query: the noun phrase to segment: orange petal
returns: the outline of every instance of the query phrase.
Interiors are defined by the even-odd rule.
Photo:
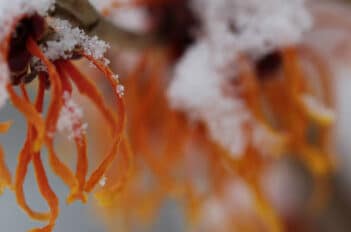
[[[102,191],[96,193],[95,196],[99,202],[99,204],[103,206],[107,206],[111,204],[114,200],[115,197],[123,190],[127,183],[133,172],[134,163],[134,159],[132,151],[129,142],[125,137],[122,142],[121,147],[122,151],[125,156],[126,164],[126,170],[124,174],[111,188],[102,190]]]
[[[83,202],[85,203],[87,201],[87,197],[84,193],[84,191],[85,181],[88,169],[88,160],[87,153],[86,136],[82,134],[80,138],[75,138],[76,147],[78,155],[76,171],[76,178],[78,182],[78,186],[75,192],[72,192],[70,196],[67,199],[67,203],[69,204],[73,202],[74,200],[79,199]]]
[[[35,173],[35,174],[38,184],[40,192],[45,199],[48,204],[50,209],[50,214],[49,223],[46,227],[36,230],[41,232],[48,231],[52,231],[52,229],[55,223],[58,216],[59,210],[59,204],[58,199],[56,195],[51,188],[48,181],[45,170],[43,166],[42,161],[40,155],[40,153],[35,153],[33,156],[33,162]]]
[[[0,133],[6,133],[10,128],[12,124],[12,121],[8,121],[6,122],[0,122]]]
[[[42,117],[39,112],[37,112],[35,108],[31,103],[20,97],[17,94],[14,90],[11,84],[10,83],[7,87],[10,99],[20,112],[21,111],[26,117],[26,118],[30,124],[34,125],[38,134],[33,144],[33,150],[36,151],[40,150],[42,144],[44,139],[45,129],[45,125]]]
[[[62,99],[62,86],[59,75],[54,65],[45,57],[43,53],[38,46],[32,39],[28,39],[27,43],[27,47],[31,54],[39,58],[46,66],[48,70],[51,86],[51,102],[50,102],[46,120],[46,128],[48,132],[45,139],[45,143],[47,147],[49,154],[49,163],[54,173],[62,179],[66,185],[70,188],[72,192],[76,189],[78,184],[74,175],[67,165],[64,164],[58,157],[54,150],[53,141],[53,136],[56,131],[56,127],[59,114],[63,104]]]
[[[101,112],[109,124],[110,128],[114,128],[117,122],[116,121],[116,117],[106,104],[104,99],[102,95],[99,91],[96,85],[81,73],[71,62],[66,61],[62,61],[58,63],[59,67],[67,72],[70,76],[70,77],[77,87],[81,94],[86,95],[95,105]]]
[[[117,155],[119,145],[125,124],[125,104],[122,96],[118,94],[116,90],[118,85],[119,85],[119,81],[115,79],[114,73],[105,65],[101,62],[86,54],[82,54],[90,61],[102,72],[109,82],[113,89],[113,93],[115,97],[117,105],[117,108],[119,115],[117,124],[114,127],[114,138],[113,143],[105,158],[95,171],[93,173],[87,182],[86,187],[86,191],[89,192],[91,191],[102,177],[106,171],[111,165]]]
[[[100,180],[106,171],[110,166],[114,160],[117,154],[118,150],[118,146],[120,139],[120,134],[122,130],[124,122],[124,104],[123,102],[119,101],[123,106],[119,107],[122,114],[119,121],[117,120],[115,115],[106,105],[104,99],[93,82],[89,81],[82,73],[80,73],[70,62],[64,61],[60,63],[62,69],[65,69],[81,93],[86,95],[98,108],[104,116],[109,124],[112,130],[114,137],[111,147],[107,153],[104,159],[88,180],[85,187],[85,191],[90,192]],[[116,85],[115,81],[111,75],[114,73],[105,70],[104,74],[106,73],[110,76],[109,80],[110,80]]]
[[[28,166],[30,162],[31,158],[30,145],[30,141],[31,137],[29,131],[27,134],[27,138],[23,147],[21,151],[20,151],[18,163],[16,171],[14,188],[15,186],[16,199],[18,204],[29,216],[30,217],[35,220],[48,220],[51,214],[47,213],[40,213],[33,210],[29,207],[27,203],[24,195],[23,186],[25,178],[27,174]]]
[[[48,70],[51,86],[51,101],[49,105],[46,122],[46,130],[50,133],[55,133],[56,129],[56,124],[58,116],[59,115],[62,104],[62,85],[60,79],[60,78],[54,65],[45,57],[43,53],[38,46],[32,39],[28,39],[27,44],[27,48],[32,55],[38,57],[45,65]]]
[[[5,161],[4,154],[2,147],[0,145],[0,195],[1,195],[6,187],[11,187],[11,174],[7,166]]]

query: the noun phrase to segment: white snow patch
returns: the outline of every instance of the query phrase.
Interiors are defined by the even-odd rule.
[[[119,84],[118,86],[117,84],[116,90],[117,94],[119,95],[117,96],[123,97],[125,93],[125,87],[123,85]]]
[[[177,65],[175,69],[175,75],[168,91],[168,96],[171,106],[178,110],[186,112],[191,119],[197,120],[205,123],[212,139],[229,151],[234,158],[240,158],[244,153],[251,142],[263,154],[269,153],[278,146],[281,140],[255,119],[243,101],[239,98],[225,95],[222,87],[227,84],[228,79],[218,74],[212,61],[212,57],[211,50],[206,42],[201,41],[189,49],[183,59]],[[253,136],[250,135],[249,130],[252,130]]]
[[[302,101],[311,114],[316,115],[320,117],[324,118],[328,121],[334,121],[335,119],[335,111],[327,107],[321,102],[317,100],[315,96],[304,94],[301,98]]]
[[[0,2],[0,41],[3,41],[8,34],[11,33],[13,25],[21,16],[26,15],[30,15],[34,13],[37,13],[41,15],[46,15],[49,9],[53,7],[55,0],[12,0],[8,1],[2,0]]]
[[[82,123],[83,114],[83,110],[77,105],[70,94],[71,93],[65,92],[63,96],[64,104],[64,105],[61,110],[57,124],[57,128],[59,132],[64,133],[62,132],[67,132],[68,134],[68,139],[70,140],[81,137],[82,135],[86,133],[87,127],[87,123]]]
[[[72,57],[72,51],[78,48],[83,49],[86,54],[91,56],[98,60],[102,60],[106,65],[110,62],[104,57],[105,51],[110,47],[105,41],[99,40],[97,36],[91,37],[86,35],[84,31],[76,27],[72,27],[70,23],[66,20],[64,20],[55,18],[48,21],[49,25],[55,29],[56,33],[56,39],[49,41],[42,47],[45,54],[50,60],[56,60],[61,58],[68,59]]]
[[[205,36],[211,45],[215,64],[221,69],[234,62],[238,59],[238,55],[243,54],[256,58],[268,53],[278,48],[295,44],[301,41],[303,33],[311,28],[312,24],[312,17],[306,8],[304,0],[226,0],[193,0],[193,5],[194,11],[198,13],[204,25]]]
[[[99,181],[99,185],[102,187],[104,187],[106,185],[107,181],[107,177],[104,175],[104,177],[103,175]]]

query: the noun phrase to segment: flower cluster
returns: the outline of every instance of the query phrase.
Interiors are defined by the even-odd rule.
[[[134,30],[144,32],[150,30],[161,35],[162,46],[133,53],[133,62],[127,62],[129,53],[117,52],[109,57],[112,65],[118,64],[119,58],[126,63],[119,66],[124,77],[122,86],[119,77],[108,68],[109,61],[104,54],[110,47],[107,43],[71,25],[69,21],[49,16],[54,4],[51,0],[30,1],[15,0],[10,4],[0,4],[0,47],[0,108],[8,98],[27,120],[27,136],[19,155],[17,168],[13,180],[10,171],[6,166],[3,151],[0,146],[0,191],[7,187],[12,187],[19,205],[32,219],[48,221],[48,225],[33,231],[52,231],[59,213],[58,198],[49,183],[41,158],[42,148],[47,148],[50,168],[71,190],[66,202],[71,203],[76,200],[87,201],[87,196],[98,184],[103,189],[94,195],[101,205],[107,208],[101,212],[114,220],[115,211],[122,211],[126,218],[151,219],[165,197],[172,196],[184,202],[189,220],[200,231],[212,231],[253,230],[282,231],[285,225],[263,192],[261,180],[269,165],[284,155],[291,154],[302,161],[314,176],[317,183],[324,181],[333,169],[329,136],[335,113],[329,106],[328,68],[322,65],[323,60],[313,48],[302,44],[303,36],[314,24],[304,0],[165,0],[93,1],[102,15],[108,15],[117,23],[121,19],[124,28]],[[87,155],[88,131],[94,129],[86,123],[82,107],[75,101],[74,92],[84,96],[99,110],[102,123],[108,126],[107,132],[99,127],[97,143],[104,144],[107,137],[111,138],[106,153],[95,155],[102,160],[88,177],[89,160]],[[51,212],[36,212],[26,202],[23,186],[29,163],[33,163],[39,189]],[[54,147],[55,134],[68,133],[69,140],[75,143],[77,158],[76,170],[72,169],[61,160]],[[101,73],[112,91],[104,92],[80,70],[73,60],[85,59]],[[139,22],[122,19],[117,13],[126,8],[140,13]],[[37,96],[33,101],[26,90],[29,82],[37,83]],[[11,126],[11,122],[0,122],[0,133],[5,133]],[[50,90],[50,103],[46,106],[44,102]],[[315,80],[310,79],[311,69],[316,75]],[[107,102],[113,98],[113,109]]]
[[[323,59],[310,47],[303,47],[302,38],[312,28],[313,18],[303,0],[286,1],[282,0],[256,1],[222,0],[189,0],[176,2],[190,10],[197,21],[194,28],[183,31],[189,38],[182,54],[174,59],[172,51],[176,38],[170,38],[165,49],[150,49],[143,53],[125,78],[128,125],[131,143],[137,159],[135,173],[127,187],[116,194],[99,198],[102,205],[108,205],[105,216],[112,219],[121,211],[129,216],[144,219],[154,215],[162,200],[169,196],[175,197],[184,203],[192,225],[198,224],[199,231],[259,230],[263,224],[268,231],[282,231],[284,225],[279,215],[271,205],[262,188],[261,178],[271,164],[284,155],[291,154],[302,161],[315,177],[317,187],[325,180],[333,170],[333,160],[328,138],[334,119],[334,113],[328,100],[330,93],[325,84],[329,79],[328,67],[320,65]],[[114,1],[109,3],[120,10],[114,12],[110,6],[108,12],[115,20],[121,9],[139,9],[143,7],[151,19],[140,22],[146,28],[150,27],[154,18],[166,13],[169,5],[174,7],[175,1]],[[241,183],[250,199],[249,207],[238,217],[237,204],[228,194],[235,195],[241,188],[234,184],[237,180]],[[310,79],[311,68],[318,75],[314,81]],[[188,28],[190,24],[181,24],[180,28]],[[179,22],[173,18],[172,23]],[[212,219],[217,221],[210,225]]]
[[[33,1],[17,0],[0,4],[0,23],[2,27],[0,34],[1,47],[0,56],[2,74],[0,82],[2,106],[8,97],[12,103],[25,117],[27,121],[27,134],[25,142],[19,154],[18,164],[12,181],[10,171],[6,166],[3,152],[0,148],[0,186],[2,191],[5,187],[11,187],[15,193],[18,204],[32,219],[43,221],[48,221],[48,226],[36,229],[32,231],[52,231],[59,213],[59,205],[58,198],[49,183],[42,161],[41,152],[44,147],[47,148],[49,164],[52,170],[70,189],[70,194],[67,198],[68,203],[78,200],[86,202],[86,193],[90,193],[103,177],[118,153],[120,143],[124,143],[123,131],[125,122],[124,111],[124,103],[121,85],[113,72],[106,66],[108,62],[103,56],[109,45],[95,37],[88,37],[82,30],[72,27],[68,22],[48,16],[48,12],[53,8],[53,0]],[[80,94],[85,96],[99,109],[110,129],[108,133],[114,139],[105,156],[98,167],[93,171],[90,177],[87,176],[88,172],[87,140],[86,135],[87,124],[83,120],[83,112],[72,98],[72,94],[75,90],[74,85]],[[95,84],[83,74],[79,70],[71,60],[78,57],[83,57],[104,74],[114,91],[114,99],[117,111],[110,108]],[[26,201],[23,186],[30,162],[33,164],[36,178],[40,192],[50,208],[50,212],[38,212],[32,209]],[[61,160],[54,147],[55,133],[67,131],[71,140],[76,144],[77,154],[77,161],[76,170],[72,170]],[[26,83],[37,81],[37,95],[33,102],[27,93]],[[0,132],[6,132],[11,124],[3,121],[0,125]],[[44,103],[49,94],[50,101],[47,107]],[[16,89],[20,89],[20,95]]]

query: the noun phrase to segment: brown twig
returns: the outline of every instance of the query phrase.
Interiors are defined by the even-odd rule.
[[[125,48],[130,49],[142,49],[150,47],[159,46],[163,40],[162,36],[154,33],[135,33],[121,28],[117,26],[103,18],[95,8],[90,4],[88,0],[57,0],[55,8],[51,15],[57,17],[68,20],[74,25],[77,26],[86,31],[86,33],[92,35],[96,35],[112,44]]]

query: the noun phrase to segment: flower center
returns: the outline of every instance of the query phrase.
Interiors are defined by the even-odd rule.
[[[29,17],[25,17],[21,20],[19,22],[12,35],[10,42],[10,46],[8,56],[8,62],[9,68],[11,72],[11,80],[12,84],[17,85],[21,83],[26,83],[30,82],[37,76],[37,72],[35,70],[32,66],[31,61],[32,56],[29,52],[26,47],[26,42],[29,37],[33,38],[36,41],[40,41],[44,36],[47,31],[47,25],[44,18],[38,15],[39,14],[35,14]]]

